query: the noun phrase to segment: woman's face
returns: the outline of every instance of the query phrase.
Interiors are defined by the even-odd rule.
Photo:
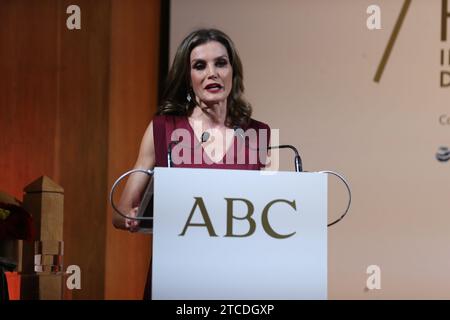
[[[198,46],[193,49],[190,56],[191,84],[198,103],[204,103],[208,105],[212,103],[217,103],[226,100],[232,89],[232,69],[226,48],[220,43],[216,41],[211,41]]]

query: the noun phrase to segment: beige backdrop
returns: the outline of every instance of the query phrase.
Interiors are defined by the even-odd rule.
[[[296,145],[301,151],[305,170],[312,171],[328,169],[340,172],[349,180],[353,193],[353,203],[349,214],[345,220],[329,229],[329,299],[414,299],[421,298],[450,299],[450,209],[450,162],[438,162],[434,156],[440,146],[450,146],[449,125],[439,125],[438,117],[449,112],[450,87],[439,88],[440,70],[450,70],[450,66],[440,67],[440,49],[450,49],[450,43],[440,41],[441,15],[441,0],[416,0],[412,1],[380,82],[375,84],[373,78],[403,4],[404,0],[274,1],[248,0],[244,1],[172,0],[171,19],[171,57],[177,45],[186,34],[196,27],[217,27],[229,34],[236,44],[244,64],[246,95],[255,108],[254,117],[280,129],[281,142]],[[330,221],[345,205],[345,190],[334,179],[330,179]],[[381,290],[366,290],[366,268],[373,263],[381,268]],[[382,29],[370,31],[366,28],[367,6],[377,4],[381,9]],[[292,169],[291,154],[283,154],[282,170]]]

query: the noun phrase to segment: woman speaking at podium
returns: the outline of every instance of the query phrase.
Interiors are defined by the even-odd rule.
[[[256,170],[263,169],[266,161],[264,154],[267,150],[270,134],[269,126],[251,118],[252,108],[244,98],[243,71],[241,61],[233,43],[227,35],[217,29],[201,29],[191,33],[181,42],[168,75],[168,80],[158,112],[146,130],[141,143],[138,157],[134,169],[151,169],[155,167],[168,167]],[[131,175],[121,196],[119,207],[130,216],[136,216],[143,193],[150,178],[145,175]],[[115,227],[135,232],[139,226],[139,221],[123,219],[117,213],[113,217],[113,223]],[[255,146],[264,146],[265,152],[256,152],[257,158],[248,156],[257,149],[246,143],[241,144],[244,157],[240,157],[239,142],[251,137],[250,132],[256,133]],[[144,298],[149,299],[151,295],[151,265],[150,268]],[[182,133],[182,139],[177,137],[177,132]]]

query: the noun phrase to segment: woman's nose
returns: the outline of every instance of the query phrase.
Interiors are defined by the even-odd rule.
[[[217,75],[217,71],[215,66],[210,64],[208,67],[208,78],[211,77],[216,77]]]

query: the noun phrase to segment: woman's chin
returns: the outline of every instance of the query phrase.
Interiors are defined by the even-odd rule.
[[[215,98],[210,98],[202,100],[202,104],[206,107],[208,108],[213,107],[219,104],[222,104],[226,105],[226,97],[213,97]]]

